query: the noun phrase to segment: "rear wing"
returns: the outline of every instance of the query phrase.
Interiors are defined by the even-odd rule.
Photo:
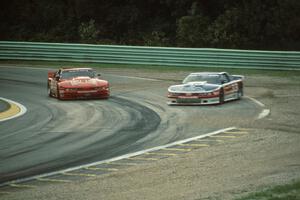
[[[244,80],[245,77],[242,75],[231,75],[231,80]]]

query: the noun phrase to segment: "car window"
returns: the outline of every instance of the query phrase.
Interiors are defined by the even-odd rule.
[[[94,78],[95,76],[95,72],[92,70],[70,70],[66,71],[62,71],[61,76],[62,79],[68,79],[81,76],[87,76],[91,78]]]
[[[222,83],[220,81],[220,76],[217,74],[194,74],[190,75],[184,79],[183,83],[194,82],[206,82],[212,84],[218,84]]]
[[[220,77],[221,83],[228,83],[230,81],[228,76],[225,74],[221,74]]]

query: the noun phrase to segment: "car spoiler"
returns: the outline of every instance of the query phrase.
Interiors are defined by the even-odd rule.
[[[244,80],[245,77],[242,75],[231,75],[232,79],[235,80]]]

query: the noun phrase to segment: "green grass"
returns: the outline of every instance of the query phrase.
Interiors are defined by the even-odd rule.
[[[221,68],[197,67],[188,67],[190,66],[183,67],[169,66],[147,65],[136,65],[114,64],[103,64],[91,63],[65,62],[33,61],[28,61],[0,60],[0,64],[5,65],[3,64],[16,65],[24,65],[28,66],[41,67],[58,68],[64,66],[83,67],[104,68],[111,68],[134,69],[141,69],[151,71],[167,72],[181,71],[193,72],[202,71],[225,71],[231,74],[254,75],[276,76],[279,77],[300,76],[300,70],[290,71],[292,70],[270,70],[248,69],[226,68],[219,67]]]
[[[260,192],[257,192],[249,195],[245,197],[234,199],[237,200],[300,200],[300,181],[298,181],[290,184],[277,186],[275,187],[266,189]]]

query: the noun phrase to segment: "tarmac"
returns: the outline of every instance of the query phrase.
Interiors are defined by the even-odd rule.
[[[3,112],[7,111],[10,107],[10,104],[7,102],[1,99],[0,100],[0,113]]]

